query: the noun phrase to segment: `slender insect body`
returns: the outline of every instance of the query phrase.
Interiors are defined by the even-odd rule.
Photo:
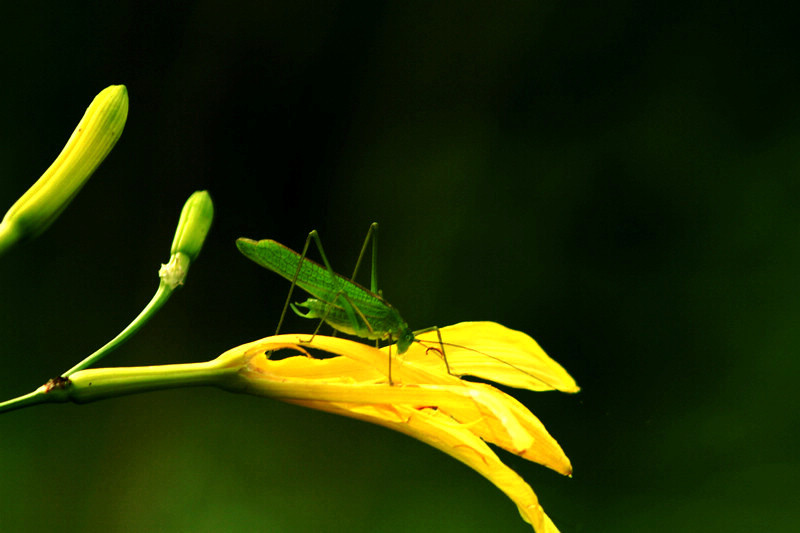
[[[320,319],[338,331],[373,340],[396,340],[399,354],[405,353],[414,340],[414,335],[397,310],[378,294],[334,272],[327,264],[323,266],[273,240],[254,241],[250,239],[239,238],[236,245],[243,254],[258,264],[282,276],[315,297],[298,304],[290,304],[294,312],[303,317]],[[299,308],[308,310],[303,312]]]

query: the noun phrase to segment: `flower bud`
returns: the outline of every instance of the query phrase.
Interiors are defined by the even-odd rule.
[[[189,198],[183,207],[172,244],[168,263],[162,265],[159,271],[159,277],[171,290],[183,284],[190,265],[198,256],[211,225],[213,218],[213,203],[207,191],[196,191]]]
[[[184,204],[170,251],[171,255],[181,252],[188,256],[191,261],[195,261],[199,254],[211,225],[214,213],[213,203],[208,191],[195,191]]]
[[[60,154],[34,185],[10,208],[0,224],[0,251],[22,238],[36,237],[49,226],[74,197],[111,150],[121,135],[128,113],[128,95],[125,85],[115,85],[102,90],[91,103]]]

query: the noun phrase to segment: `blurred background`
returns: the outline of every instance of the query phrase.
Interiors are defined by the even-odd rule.
[[[95,94],[110,84],[127,84],[131,109],[123,137],[86,187],[46,233],[0,260],[0,392],[4,399],[28,392],[69,367],[118,333],[151,298],[184,200],[195,190],[209,189],[217,207],[214,227],[186,285],[142,332],[104,362],[113,366],[201,361],[273,332],[289,284],[238,255],[235,237],[272,238],[298,249],[311,229],[318,228],[335,269],[351,270],[370,222],[380,221],[379,269],[383,291],[413,328],[489,319],[531,334],[583,387],[578,395],[515,392],[562,445],[575,467],[572,480],[499,451],[531,485],[562,532],[797,531],[800,424],[794,384],[800,368],[800,65],[795,12],[782,5],[672,2],[661,7],[633,2],[596,3],[326,2],[32,2],[4,5],[0,89],[0,202],[9,207],[55,158]],[[508,499],[478,474],[430,447],[382,428],[269,400],[208,389],[181,389],[84,405],[47,405],[0,415],[0,531],[260,531],[281,532],[530,531]],[[293,318],[290,329],[311,332],[314,324]]]

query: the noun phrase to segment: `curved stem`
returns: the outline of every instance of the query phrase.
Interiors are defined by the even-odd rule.
[[[130,324],[121,332],[109,342],[61,375],[66,379],[77,372],[90,366],[115,349],[143,326],[168,300],[173,290],[167,283],[161,281],[156,293],[148,304]]]

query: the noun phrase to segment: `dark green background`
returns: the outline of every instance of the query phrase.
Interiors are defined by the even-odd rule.
[[[130,114],[124,135],[93,179],[49,231],[0,260],[0,390],[4,399],[30,391],[98,347],[125,326],[153,294],[183,200],[194,190],[208,188],[216,204],[216,221],[187,285],[141,333],[106,361],[110,366],[204,361],[235,345],[267,335],[274,327],[289,284],[238,256],[235,237],[272,238],[299,248],[309,229],[318,228],[336,269],[350,270],[370,221],[381,222],[380,269],[383,292],[413,327],[491,319],[533,335],[584,387],[579,395],[515,393],[540,417],[574,462],[573,480],[501,454],[532,486],[562,532],[798,531],[798,376],[800,369],[800,52],[796,12],[755,2],[718,8],[695,2],[649,3],[438,3],[190,2],[33,2],[4,6],[0,35],[0,175],[0,202],[9,206],[53,160],[95,93],[111,83],[129,86]],[[47,405],[0,416],[0,531],[528,531],[512,503],[480,476],[432,448],[388,430],[272,401],[201,388],[121,398],[84,406]],[[292,329],[314,327],[297,318]]]

